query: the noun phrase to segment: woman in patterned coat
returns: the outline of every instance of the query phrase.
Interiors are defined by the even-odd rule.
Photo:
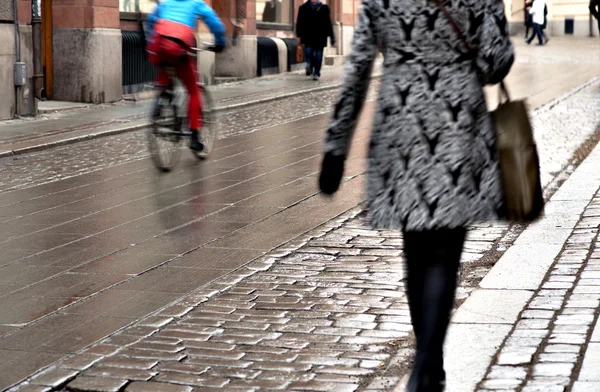
[[[458,268],[468,225],[477,221],[496,219],[503,203],[493,128],[484,98],[483,85],[499,83],[508,73],[514,58],[502,0],[440,0],[443,5],[434,0],[363,0],[350,56],[346,67],[344,84],[325,138],[324,157],[320,178],[320,189],[328,195],[338,190],[356,122],[367,93],[371,68],[379,50],[384,54],[383,74],[377,100],[368,158],[368,214],[374,228],[403,230],[408,274],[407,289],[413,326],[417,340],[417,352],[408,391],[442,391],[445,383],[442,348],[454,300]],[[468,48],[441,7],[448,11],[468,43]]]

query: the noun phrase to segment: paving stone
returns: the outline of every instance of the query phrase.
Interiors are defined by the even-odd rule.
[[[97,363],[98,366],[120,368],[124,368],[146,370],[150,369],[155,366],[159,362],[156,360],[144,360],[140,359],[126,358],[115,357],[113,358],[107,358],[103,359]]]
[[[195,357],[191,357],[186,360],[187,364],[199,365],[208,366],[227,367],[236,368],[241,368],[243,369],[252,366],[253,362],[236,360],[237,361],[229,360],[220,360],[211,358]]]
[[[572,373],[574,365],[573,363],[545,363],[534,365],[533,372],[534,377],[554,377],[559,376],[570,377]]]
[[[261,370],[259,376],[260,379],[267,380],[286,380],[290,382],[301,381],[310,381],[316,378],[315,374],[311,372],[299,372],[293,373],[278,371]]]
[[[543,337],[528,337],[510,336],[505,343],[505,347],[538,347],[541,343],[543,341]]]
[[[138,350],[159,351],[169,353],[177,353],[185,349],[185,347],[176,345],[156,343],[139,342],[129,346],[131,349]]]
[[[521,391],[522,392],[565,392],[565,387],[561,385],[539,385],[531,384],[533,385],[528,385],[524,387]]]
[[[192,387],[188,386],[170,384],[159,382],[134,382],[129,384],[125,390],[125,392],[192,392]]]
[[[179,361],[185,358],[186,356],[185,354],[175,353],[173,354],[160,351],[140,350],[127,349],[120,352],[119,355],[125,357],[131,358],[148,359],[154,359],[160,361]]]
[[[250,345],[257,344],[262,341],[264,345],[263,338],[258,337],[244,336],[225,334],[222,335],[218,335],[210,337],[210,341],[215,343],[238,344],[246,344]]]
[[[361,360],[359,367],[367,369],[377,369],[385,367],[385,363],[381,362],[383,361],[364,360],[362,362]]]
[[[571,391],[572,392],[596,392],[600,390],[600,382],[594,382],[579,381],[575,382]]]
[[[22,384],[12,389],[10,389],[16,392],[48,392],[52,390],[52,388],[51,387],[36,385],[26,384]]]
[[[168,324],[173,321],[173,317],[169,317],[153,316],[155,317],[150,317],[143,320],[142,320],[135,325],[140,326],[155,328],[159,328]]]
[[[575,353],[541,353],[539,358],[540,363],[550,362],[559,363],[574,363],[578,361],[579,355]]]
[[[205,327],[219,327],[223,325],[226,321],[216,320],[210,320],[206,319],[196,318],[185,317],[175,325],[181,326],[184,328]]]
[[[71,391],[82,391],[99,392],[117,392],[128,383],[128,380],[121,380],[112,378],[90,377],[79,376],[67,385],[67,389]],[[178,392],[177,390],[172,392]]]
[[[527,375],[527,368],[523,367],[507,366],[493,366],[490,371],[488,375],[488,379],[505,379],[524,380]]]
[[[353,376],[363,376],[368,375],[373,373],[372,369],[357,368],[353,368],[336,366],[320,366],[313,370],[317,373],[323,373],[344,375]]]
[[[540,377],[533,378],[533,381],[528,382],[528,385],[535,385],[551,387],[560,386],[564,389],[566,389],[566,386],[570,384],[572,378],[568,377],[551,376],[545,377]]]
[[[592,323],[594,319],[593,315],[559,315],[555,321],[555,325],[588,325]]]
[[[160,374],[153,378],[153,381],[164,383],[167,385],[173,384],[177,384],[198,387],[217,388],[221,388],[230,383],[229,380],[225,378],[207,377],[178,373],[161,372]]]
[[[338,328],[324,327],[320,327],[313,330],[312,333],[325,335],[344,336],[356,336],[362,330],[357,328]]]
[[[389,338],[371,337],[361,336],[356,337],[346,337],[342,338],[340,342],[344,344],[349,344],[370,345],[383,344],[387,344],[390,340]]]
[[[360,333],[360,337],[375,338],[379,338],[391,340],[396,340],[405,339],[409,336],[409,332],[389,331],[371,330],[367,330]]]
[[[87,370],[82,373],[83,376],[89,376],[111,378],[123,379],[133,381],[147,381],[157,374],[156,372],[143,370],[121,368],[99,367],[95,366]]]
[[[483,382],[481,387],[488,389],[495,390],[499,389],[504,390],[515,390],[521,384],[522,380],[508,379],[491,379]]]
[[[545,297],[537,297],[528,305],[528,309],[554,310],[560,310],[563,304],[563,298]]]
[[[201,375],[207,372],[211,368],[208,366],[204,366],[196,364],[187,363],[171,362],[166,362],[158,365],[155,369],[160,372],[166,372],[177,373],[177,372],[194,375]]]
[[[290,363],[280,362],[276,362],[260,361],[262,362],[257,362],[252,365],[252,369],[261,370],[268,370],[282,372],[298,372],[307,371],[311,370],[312,366],[311,364]]]
[[[260,375],[262,375],[262,372],[253,370],[234,368],[218,368],[214,367],[216,368],[211,368],[210,375],[212,377],[222,378],[227,379],[244,379],[251,380],[255,379]]]
[[[308,382],[294,382],[289,385],[289,390],[317,391],[328,391],[351,392],[355,391],[359,388],[359,384],[345,383],[338,383],[318,381],[310,381]]]
[[[66,360],[60,364],[61,367],[71,369],[82,371],[90,367],[95,363],[103,359],[103,356],[85,353],[83,354],[78,354]]]
[[[295,361],[299,357],[299,353],[289,353],[284,353],[279,354],[259,353],[249,353],[244,356],[244,360],[251,361],[259,362],[263,361],[272,362],[283,362],[290,363]]]
[[[232,388],[232,390],[237,390],[237,388],[252,388],[252,390],[286,390],[290,382],[286,380],[264,380],[256,379],[254,380],[233,380],[229,385],[228,383],[228,388]]]
[[[213,358],[225,360],[238,360],[244,357],[246,353],[234,351],[213,350],[207,349],[191,348],[187,348],[186,353],[188,357],[200,357]]]
[[[498,358],[497,363],[500,365],[520,365],[531,364],[534,353],[537,351],[537,347],[520,347],[505,347],[501,352]]]
[[[544,348],[544,352],[551,353],[579,353],[580,349],[580,347],[576,345],[560,344],[551,344],[549,345],[548,345]]]
[[[53,387],[55,388],[60,386],[75,378],[78,372],[73,370],[57,368],[53,368],[38,375],[31,380],[31,384],[35,385],[39,385]]]
[[[586,342],[587,336],[583,334],[563,333],[557,333],[551,335],[549,339],[549,343],[554,344],[567,344],[582,345]]]
[[[522,319],[517,323],[516,328],[517,329],[546,329],[549,327],[550,323],[550,319]]]
[[[184,340],[188,340],[207,341],[212,338],[210,334],[199,333],[180,331],[170,330],[168,331],[162,331],[155,335],[156,337],[171,338],[175,338]]]
[[[553,327],[553,332],[559,334],[567,333],[580,334],[587,335],[588,332],[590,328],[590,326],[586,325],[557,325]]]
[[[522,314],[522,318],[525,319],[551,319],[553,318],[555,313],[554,311],[542,310],[525,310]]]
[[[511,336],[515,337],[532,338],[545,338],[548,334],[549,331],[544,329],[522,329],[516,328],[513,332]]]
[[[189,306],[181,304],[174,304],[163,310],[159,313],[160,316],[167,317],[173,317],[180,318],[184,316],[194,309],[193,306]]]

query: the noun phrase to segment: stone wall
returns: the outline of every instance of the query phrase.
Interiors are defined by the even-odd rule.
[[[11,24],[0,24],[0,98],[0,120],[14,117],[16,108],[15,103],[14,77],[13,73],[15,58],[14,33],[14,26]]]
[[[54,29],[53,41],[54,59],[54,100],[95,103],[115,102],[122,98],[122,88],[121,84],[122,40],[120,30],[116,29],[64,29]]]

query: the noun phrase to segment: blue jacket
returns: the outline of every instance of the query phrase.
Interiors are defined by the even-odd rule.
[[[215,38],[215,45],[226,45],[225,32],[225,27],[214,10],[202,0],[163,0],[148,17],[146,23],[146,31],[149,37],[154,29],[155,23],[160,19],[181,24],[186,26],[193,30],[196,28],[197,21],[200,20],[206,24]]]

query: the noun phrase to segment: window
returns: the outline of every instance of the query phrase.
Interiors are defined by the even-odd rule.
[[[140,12],[145,13],[149,13],[153,8],[156,3],[154,0],[119,0],[119,8],[120,12],[133,12],[137,13]]]
[[[293,0],[256,0],[256,21],[260,28],[282,28],[284,27],[291,28],[293,21]]]

